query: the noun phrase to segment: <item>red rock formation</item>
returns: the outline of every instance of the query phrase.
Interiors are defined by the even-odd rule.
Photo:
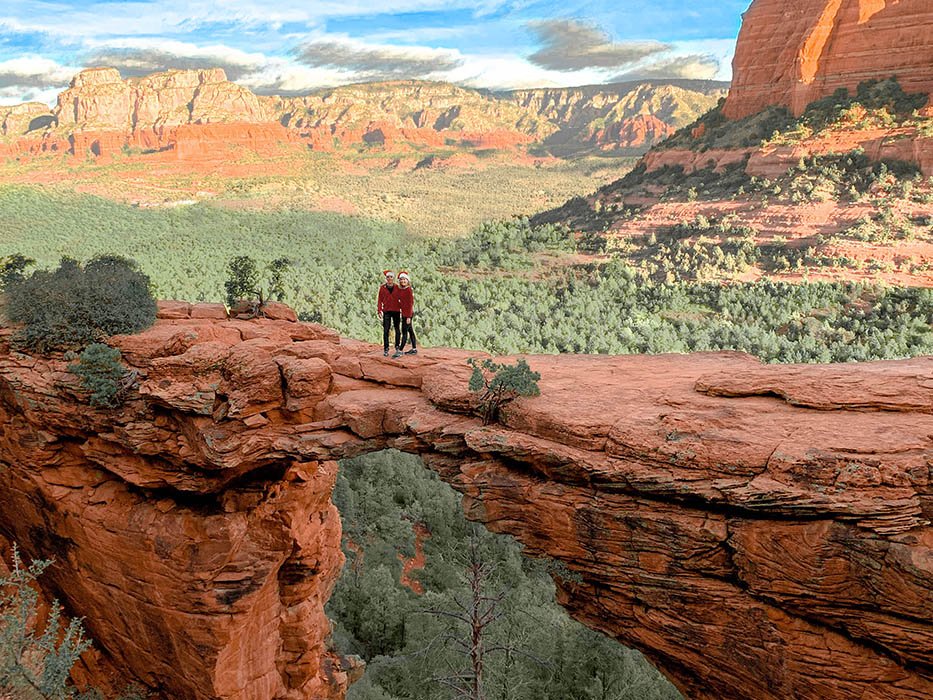
[[[323,698],[341,696],[348,674],[326,646],[328,626],[322,610],[341,563],[339,518],[329,499],[337,458],[390,447],[414,452],[464,495],[468,516],[519,538],[531,554],[560,558],[580,581],[558,580],[560,602],[584,622],[646,652],[691,698],[881,698],[919,700],[933,694],[932,560],[933,358],[859,365],[765,366],[739,353],[624,357],[546,356],[528,358],[541,375],[542,396],[509,406],[502,425],[484,426],[468,413],[466,352],[435,349],[395,363],[367,344],[341,338],[321,327],[284,320],[210,320],[216,309],[162,304],[161,321],[140,335],[112,339],[139,374],[139,387],[118,411],[91,410],[83,402],[65,363],[0,351],[0,527],[32,557],[56,557],[48,582],[74,613],[84,616],[101,649],[131,676],[175,698]]]
[[[462,132],[455,135],[459,141],[470,147],[480,149],[497,149],[504,150],[513,149],[521,145],[532,143],[534,139],[530,136],[517,131],[498,129],[487,132]]]
[[[46,104],[30,102],[9,106],[0,106],[0,136],[23,136],[31,130],[43,128],[52,123],[54,117]]]
[[[675,132],[675,128],[653,115],[639,115],[613,123],[607,127],[594,132],[590,141],[604,150],[612,150],[618,148],[636,148],[660,142]]]
[[[73,155],[81,157],[93,157],[110,156],[120,153],[127,144],[127,135],[121,131],[81,131],[73,133],[70,139],[70,151]]]
[[[113,130],[129,133],[135,130],[196,123],[231,122],[273,122],[273,114],[266,101],[246,89],[227,80],[223,69],[186,70],[168,71],[136,79],[122,80],[117,70],[112,68],[96,68],[82,71],[74,77],[70,87],[59,95],[55,114],[59,127],[83,130]]]
[[[829,155],[861,150],[872,161],[897,160],[915,163],[926,177],[933,176],[933,138],[919,134],[915,128],[892,128],[890,129],[838,130],[828,131],[793,145],[753,147],[732,149],[711,149],[703,151],[684,149],[655,149],[643,157],[648,173],[665,166],[681,166],[687,173],[713,165],[717,171],[748,158],[747,175],[772,178],[785,174],[789,168],[796,166],[802,158],[818,155]]]
[[[133,127],[132,112],[133,98],[130,85],[121,79],[119,72],[113,68],[95,68],[80,71],[72,80],[69,88],[59,94],[56,108],[54,113],[59,125],[66,127],[77,126],[86,129],[118,130],[125,133]]]
[[[180,159],[215,159],[225,157],[231,148],[243,147],[260,154],[275,154],[283,147],[296,144],[297,139],[294,134],[276,122],[255,124],[242,123],[188,124],[178,126],[164,132],[162,137]]]
[[[20,139],[8,145],[0,144],[0,154],[14,156],[25,154],[36,155],[44,153],[68,153],[80,157],[109,157],[123,153],[128,147],[146,151],[168,151],[180,160],[217,160],[229,157],[231,153],[243,148],[260,154],[274,155],[284,147],[292,147],[302,142],[298,135],[275,122],[257,123],[222,123],[188,124],[140,129],[129,132],[113,130],[98,131],[90,130],[74,132],[66,139],[51,133],[36,139]]]
[[[798,116],[809,103],[842,87],[854,90],[861,81],[896,76],[906,92],[933,93],[933,5],[923,0],[755,0],[744,16],[733,64],[733,82],[723,113],[733,120],[751,115],[770,105],[786,105]]]

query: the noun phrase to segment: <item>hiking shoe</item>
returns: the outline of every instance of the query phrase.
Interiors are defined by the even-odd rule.
[[[402,357],[403,353],[401,351],[397,350],[396,350],[394,354],[392,356],[393,359],[396,359]]]
[[[384,357],[388,357],[389,353],[388,354],[388,350],[384,350]]]
[[[418,354],[418,350],[416,348],[412,348],[412,349],[405,352],[406,355],[414,355]]]

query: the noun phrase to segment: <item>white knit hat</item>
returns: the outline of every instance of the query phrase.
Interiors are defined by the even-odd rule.
[[[409,275],[407,271],[400,271],[398,275],[398,279],[401,280],[401,279],[405,279],[410,281],[410,279]]]

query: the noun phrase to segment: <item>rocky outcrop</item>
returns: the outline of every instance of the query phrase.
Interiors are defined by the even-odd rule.
[[[80,157],[106,157],[136,151],[172,151],[174,156],[185,159],[215,159],[226,156],[230,148],[246,148],[262,154],[273,153],[281,147],[296,144],[296,136],[275,121],[270,99],[256,96],[247,89],[228,81],[222,69],[169,71],[135,79],[123,80],[115,68],[94,68],[82,71],[74,77],[69,88],[61,93],[54,112],[31,104],[18,106],[0,113],[1,135],[26,136],[0,145],[0,153],[10,156],[67,152]]]
[[[755,0],[744,16],[733,63],[733,83],[723,111],[730,119],[738,119],[758,112],[770,105],[785,105],[799,116],[809,103],[844,87],[852,91],[864,80],[896,77],[906,92],[933,94],[933,5],[917,0]]]
[[[575,576],[558,580],[559,600],[576,618],[644,651],[691,698],[928,698],[933,691],[931,588],[932,584],[933,357],[859,365],[765,366],[739,353],[653,356],[535,356],[528,361],[541,375],[541,396],[510,405],[501,425],[484,426],[472,416],[465,351],[433,350],[392,362],[374,347],[275,312],[282,320],[227,320],[221,306],[161,305],[159,323],[139,335],[112,339],[137,374],[138,385],[119,411],[89,410],[63,360],[38,360],[3,349],[0,360],[0,534],[18,542],[30,557],[55,557],[48,583],[74,614],[84,615],[100,649],[130,676],[173,698],[340,698],[352,667],[328,649],[324,605],[341,565],[339,518],[329,498],[339,458],[392,447],[422,455],[427,465],[463,494],[467,516],[521,539],[530,555],[558,558]]]
[[[925,177],[933,176],[933,139],[911,128],[869,129],[850,131],[829,131],[791,145],[768,144],[763,146],[731,149],[711,149],[703,151],[684,149],[655,149],[642,158],[648,173],[666,166],[683,168],[686,173],[713,166],[716,171],[747,160],[745,171],[749,176],[772,178],[779,177],[798,164],[802,158],[834,155],[856,151],[863,152],[871,161],[902,161],[916,164]]]
[[[95,68],[82,71],[75,76],[70,87],[59,95],[55,115],[59,126],[68,129],[128,132],[189,124],[202,124],[218,122],[271,122],[274,116],[266,101],[244,88],[229,81],[222,69],[176,70],[153,74],[142,78],[123,80],[114,68]]]
[[[594,131],[590,138],[591,142],[603,150],[626,149],[638,148],[645,144],[653,144],[658,143],[674,133],[676,129],[655,116],[650,115],[640,115],[602,127]]]
[[[32,102],[17,105],[0,107],[0,136],[15,137],[24,135],[30,131],[44,128],[50,125],[54,120],[54,116],[45,104]]]

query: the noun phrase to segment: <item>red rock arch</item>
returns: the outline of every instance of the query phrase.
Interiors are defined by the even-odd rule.
[[[295,323],[288,310],[275,308],[276,320],[230,321],[220,305],[161,304],[160,322],[140,335],[113,339],[140,376],[139,391],[116,413],[87,409],[65,364],[0,351],[0,533],[19,542],[28,555],[57,558],[47,583],[87,623],[98,644],[121,671],[174,698],[339,698],[346,684],[346,670],[326,645],[328,626],[322,610],[341,567],[339,516],[329,498],[339,458],[390,447],[417,453],[463,496],[467,516],[521,539],[531,554],[559,558],[581,582],[559,582],[559,599],[577,619],[644,651],[692,698],[927,698],[933,691],[931,586],[933,582],[930,471],[933,464],[933,358],[857,365],[765,366],[739,353],[653,356],[538,356],[529,361],[542,375],[542,396],[511,407],[503,426],[484,426],[468,414],[466,352],[433,349],[395,363],[367,344],[342,338],[319,326]]]

